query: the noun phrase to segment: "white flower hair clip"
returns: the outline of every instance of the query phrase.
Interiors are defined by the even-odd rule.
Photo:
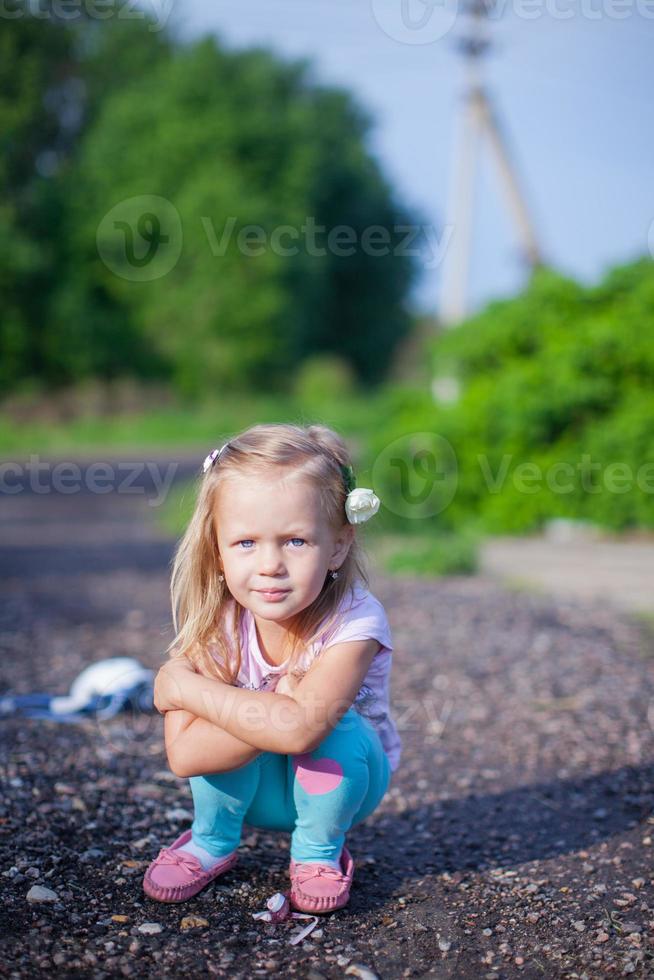
[[[354,472],[351,466],[340,465],[347,494],[345,505],[346,516],[350,524],[364,523],[378,512],[380,505],[380,500],[370,488],[356,488],[356,482]]]
[[[212,450],[206,457],[203,464],[203,472],[206,473],[213,465],[230,443],[225,443],[219,450],[217,449]]]
[[[363,488],[356,488],[351,491],[346,498],[345,505],[346,515],[350,524],[355,524],[362,523],[367,521],[378,512],[380,505],[380,500],[371,489]]]

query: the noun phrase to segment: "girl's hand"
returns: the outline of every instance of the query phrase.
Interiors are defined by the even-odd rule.
[[[157,710],[163,714],[167,711],[183,708],[181,697],[183,684],[188,675],[196,673],[191,663],[184,657],[175,657],[162,666],[155,678],[154,685],[154,704]]]

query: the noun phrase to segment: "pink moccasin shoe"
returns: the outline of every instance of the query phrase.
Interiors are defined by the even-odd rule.
[[[349,900],[354,868],[354,863],[350,853],[344,845],[341,855],[341,871],[319,862],[296,862],[291,857],[290,868],[291,887],[290,900],[296,910],[317,914],[330,912],[346,905]]]
[[[193,855],[183,851],[183,846],[193,837],[190,828],[176,839],[170,847],[162,849],[156,859],[149,865],[143,880],[143,890],[150,897],[161,902],[182,902],[192,897],[209,884],[214,878],[227,871],[236,864],[239,856],[235,853],[228,856],[222,861],[205,871],[197,858]]]

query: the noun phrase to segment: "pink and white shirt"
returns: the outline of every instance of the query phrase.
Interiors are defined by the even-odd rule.
[[[383,605],[361,584],[356,584],[353,590],[346,593],[340,604],[336,621],[329,631],[320,635],[318,640],[309,646],[298,662],[297,669],[305,672],[314,660],[327,648],[338,643],[371,638],[376,639],[381,645],[370,666],[352,707],[368,718],[377,731],[393,772],[399,766],[402,743],[390,710],[390,679],[393,644],[389,625]],[[288,660],[277,666],[269,664],[264,658],[259,645],[254,617],[250,611],[245,608],[241,622],[241,638],[242,658],[236,686],[253,690],[275,691],[280,676],[286,673]]]

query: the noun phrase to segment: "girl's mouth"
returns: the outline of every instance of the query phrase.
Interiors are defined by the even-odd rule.
[[[281,601],[288,594],[289,590],[256,590],[258,594],[262,596],[266,601],[275,602]]]

